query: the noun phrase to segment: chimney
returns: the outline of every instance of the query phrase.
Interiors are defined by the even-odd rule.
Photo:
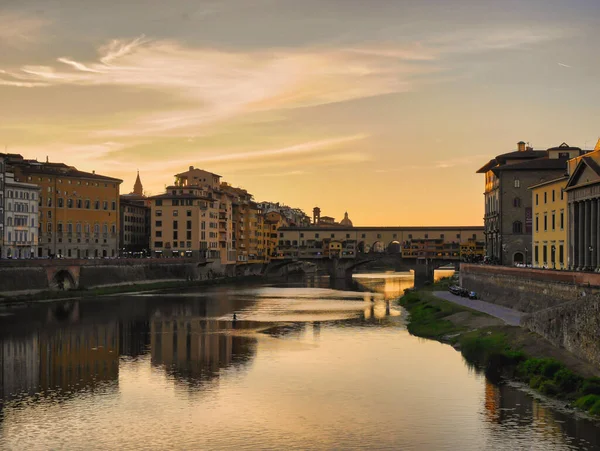
[[[189,171],[190,171],[194,170],[194,166],[189,166]]]
[[[95,170],[92,170],[92,174],[95,174]]]
[[[526,143],[522,141],[521,141],[517,143],[519,153],[520,152],[522,152],[526,150]]]

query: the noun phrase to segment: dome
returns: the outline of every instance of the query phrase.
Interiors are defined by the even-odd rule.
[[[349,213],[345,212],[344,218],[340,223],[340,225],[345,226],[352,227],[353,225],[352,221],[349,219],[348,214]]]

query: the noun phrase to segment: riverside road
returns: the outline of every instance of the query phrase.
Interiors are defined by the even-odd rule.
[[[503,320],[506,324],[514,326],[519,326],[521,321],[522,312],[505,307],[479,300],[474,300],[458,296],[446,291],[437,291],[433,293],[438,297],[453,303],[479,311]]]

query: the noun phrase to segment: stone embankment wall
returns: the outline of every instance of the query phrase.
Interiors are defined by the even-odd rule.
[[[600,274],[577,272],[540,270],[534,269],[462,264],[460,271],[461,285],[470,290],[476,291],[482,300],[529,313],[522,318],[522,326],[542,336],[556,346],[567,350],[583,359],[600,367]]]
[[[476,292],[482,300],[529,313],[552,307],[600,292],[600,274],[564,271],[556,271],[481,265],[461,264],[460,273],[461,286]]]
[[[41,291],[51,289],[56,289],[56,281],[52,279],[59,273],[68,272],[73,279],[77,287],[87,289],[102,286],[154,282],[152,281],[205,280],[233,277],[258,276],[264,273],[265,265],[261,264],[229,265],[222,265],[218,262],[200,262],[189,259],[122,259],[114,260],[52,260],[4,261],[0,262],[0,294]]]
[[[522,326],[542,336],[556,346],[563,348],[580,357],[600,367],[600,295],[595,295],[529,314],[522,319]]]

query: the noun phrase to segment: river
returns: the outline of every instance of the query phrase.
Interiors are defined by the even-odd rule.
[[[328,280],[319,278],[281,284],[234,285],[165,293],[151,293],[75,301],[67,304],[43,303],[31,307],[0,312],[0,356],[2,363],[0,402],[0,449],[20,450],[55,449],[81,450],[112,449],[300,450],[319,449],[456,450],[525,449],[529,450],[600,449],[600,426],[560,412],[512,387],[495,385],[468,365],[451,346],[410,336],[405,328],[406,313],[393,302],[404,289],[413,285],[411,276],[392,274],[362,274],[353,283],[330,286]]]

